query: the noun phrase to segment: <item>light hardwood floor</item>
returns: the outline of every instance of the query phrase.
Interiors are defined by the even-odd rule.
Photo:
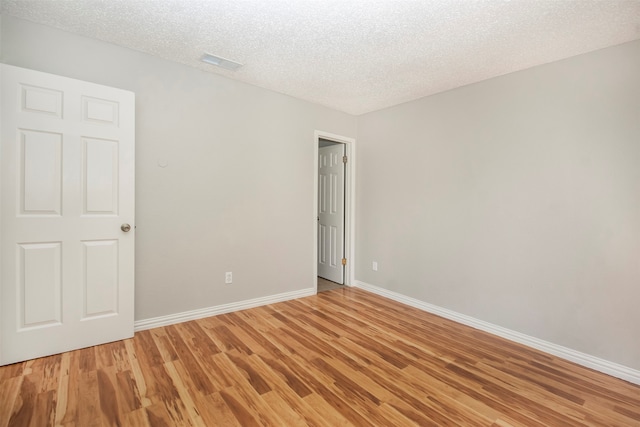
[[[95,426],[356,426],[640,426],[640,387],[360,290],[345,287],[305,298],[136,333],[132,339],[20,363],[0,368],[0,425],[23,426],[61,425],[82,427]]]

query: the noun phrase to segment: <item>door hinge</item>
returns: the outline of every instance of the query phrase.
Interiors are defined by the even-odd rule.
[[[342,258],[342,265],[345,266],[346,266],[347,262],[347,259],[346,258]]]
[[[345,154],[343,157],[343,163],[344,163],[346,164],[348,160],[348,158]]]

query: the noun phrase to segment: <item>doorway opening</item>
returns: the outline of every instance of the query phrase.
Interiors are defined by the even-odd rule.
[[[323,132],[315,132],[315,163],[314,178],[315,186],[314,209],[316,224],[314,231],[315,284],[317,292],[334,289],[345,285],[350,286],[352,282],[353,248],[354,199],[353,195],[355,187],[355,140]]]

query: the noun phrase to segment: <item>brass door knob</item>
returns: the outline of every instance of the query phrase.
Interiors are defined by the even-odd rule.
[[[131,228],[132,227],[128,224],[122,224],[121,226],[121,230],[124,232],[129,232]]]

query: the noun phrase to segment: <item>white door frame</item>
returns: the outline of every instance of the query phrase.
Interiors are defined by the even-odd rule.
[[[313,142],[314,146],[314,154],[313,181],[314,185],[313,212],[313,283],[313,288],[317,290],[317,281],[318,241],[318,227],[317,223],[318,207],[318,179],[319,145],[320,139],[322,139],[345,144],[345,152],[348,159],[345,172],[345,226],[344,230],[345,244],[345,257],[347,261],[344,274],[344,285],[351,286],[355,283],[355,271],[354,267],[355,251],[355,201],[356,153],[356,139],[323,131],[315,130]]]

